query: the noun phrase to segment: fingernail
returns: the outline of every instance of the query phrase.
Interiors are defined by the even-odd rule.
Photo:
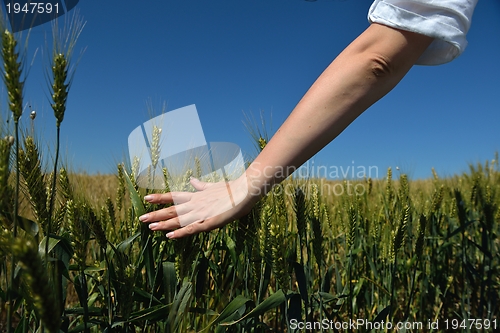
[[[146,195],[144,198],[145,201],[149,201],[153,200],[153,196],[151,195]]]
[[[150,214],[145,214],[141,216],[140,215],[139,220],[142,222],[148,219],[149,215]]]
[[[152,224],[149,224],[148,228],[149,226],[149,230],[150,229],[156,228],[155,227],[159,224],[155,223],[150,223]]]
[[[168,233],[167,232],[166,237],[170,239],[174,236],[174,232],[173,231]]]

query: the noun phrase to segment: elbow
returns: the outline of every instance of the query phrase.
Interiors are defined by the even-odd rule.
[[[369,72],[373,77],[378,78],[383,78],[390,77],[395,71],[394,66],[391,60],[384,56],[380,54],[371,54],[368,58],[368,68]]]

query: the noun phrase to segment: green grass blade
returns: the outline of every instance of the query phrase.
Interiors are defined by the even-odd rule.
[[[119,243],[115,250],[119,251],[121,253],[125,253],[125,252],[137,238],[141,235],[140,232],[138,232],[136,233],[125,240]]]
[[[223,325],[227,326],[235,324],[244,320],[258,316],[270,310],[275,308],[280,305],[286,301],[286,297],[282,290],[278,290],[278,291],[266,299],[257,306],[251,311],[247,314],[241,318],[235,321],[222,323],[219,325]]]
[[[213,325],[216,325],[225,320],[228,320],[234,313],[234,312],[238,311],[241,307],[246,306],[247,303],[252,302],[251,300],[241,295],[238,295],[237,297],[233,299],[215,319],[206,327],[202,330],[202,332],[207,330],[211,328]]]
[[[127,185],[130,195],[131,200],[134,210],[136,217],[138,217],[144,214],[146,210],[144,206],[143,201],[139,194],[135,188],[128,174],[125,169],[126,168],[123,168],[123,172],[125,173],[126,186]]]
[[[146,320],[150,322],[154,322],[164,320],[168,313],[168,309],[171,305],[160,304],[160,305],[153,306],[136,312],[131,314],[131,318],[129,322],[145,321]]]
[[[300,263],[295,262],[293,265],[294,270],[301,297],[305,302],[308,302],[308,294],[307,283],[303,265],[298,264]]]

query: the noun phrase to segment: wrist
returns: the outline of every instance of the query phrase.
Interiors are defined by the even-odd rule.
[[[277,176],[276,168],[267,165],[263,165],[258,162],[254,161],[237,180],[242,188],[246,188],[247,194],[248,199],[253,203],[255,203],[269,192],[274,184],[280,181]]]

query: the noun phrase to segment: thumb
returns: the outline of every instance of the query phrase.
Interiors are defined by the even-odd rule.
[[[192,177],[190,179],[190,184],[198,191],[202,191],[206,189],[212,185],[212,183],[204,182],[199,180],[199,179]]]

